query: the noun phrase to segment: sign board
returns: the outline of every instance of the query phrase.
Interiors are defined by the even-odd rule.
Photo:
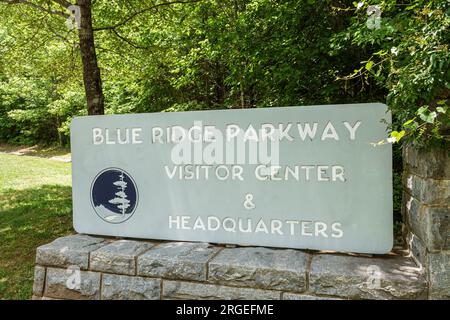
[[[391,250],[393,239],[392,204],[391,144],[373,145],[387,137],[387,126],[392,121],[386,105],[377,103],[361,104],[313,106],[119,115],[75,117],[71,127],[74,229],[80,233],[138,238],[195,241],[263,246],[330,250],[369,253],[385,253]]]

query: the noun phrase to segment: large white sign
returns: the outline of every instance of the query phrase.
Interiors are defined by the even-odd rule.
[[[391,148],[389,144],[373,146],[387,137],[387,127],[391,120],[385,104],[365,104],[336,105],[144,114],[78,117],[74,119],[71,129],[74,228],[81,233],[140,238],[198,241],[252,245],[331,250],[371,253],[385,253],[391,250],[393,240],[392,213]]]

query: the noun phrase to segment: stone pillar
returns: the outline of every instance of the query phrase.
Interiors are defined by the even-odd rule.
[[[403,178],[404,189],[402,210],[405,223],[405,234],[409,248],[413,257],[426,271],[429,284],[428,299],[450,299],[450,163],[449,150],[442,149],[420,150],[410,146],[405,146],[403,150],[404,171]]]

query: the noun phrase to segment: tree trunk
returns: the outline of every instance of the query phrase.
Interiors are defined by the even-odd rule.
[[[91,0],[77,0],[80,11],[79,40],[81,56],[83,67],[83,76],[88,112],[89,115],[100,115],[104,114],[104,96],[103,96],[100,70],[98,66],[95,48],[94,38],[92,25],[91,6]]]

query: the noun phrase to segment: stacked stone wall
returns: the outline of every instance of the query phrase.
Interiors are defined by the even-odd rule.
[[[300,300],[333,299],[426,299],[428,290],[425,275],[412,259],[400,253],[374,257],[370,256],[322,253],[313,253],[300,250],[257,247],[238,247],[232,248],[205,243],[183,242],[160,242],[110,239],[79,234],[57,239],[52,243],[39,247],[37,251],[33,297],[35,299],[187,299],[283,299]]]

